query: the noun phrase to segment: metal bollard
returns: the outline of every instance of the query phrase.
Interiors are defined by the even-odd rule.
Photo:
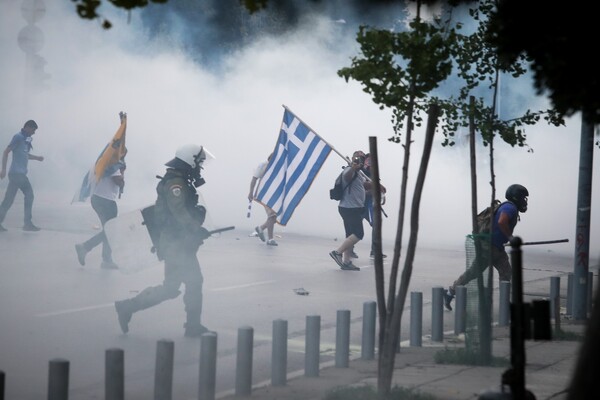
[[[560,276],[554,276],[550,278],[550,302],[551,310],[550,312],[551,318],[555,319],[560,316]],[[558,309],[555,308],[558,307]]]
[[[252,373],[253,351],[253,328],[248,326],[238,328],[236,368],[235,395],[238,396],[248,396],[251,394],[252,384]]]
[[[588,313],[590,314],[592,313],[593,297],[593,278],[594,276],[592,271],[588,271],[588,285],[587,290],[588,288],[588,293],[587,300],[588,298],[587,307]]]
[[[362,331],[361,354],[361,358],[365,360],[370,360],[374,359],[375,348],[376,316],[376,302],[374,301],[363,302],[363,320]]]
[[[466,326],[467,304],[467,290],[466,286],[455,286],[455,294],[456,298],[455,305],[455,335],[458,335],[462,333],[466,332]]]
[[[411,292],[410,317],[410,336],[409,343],[411,347],[422,347],[422,306],[423,308],[422,299],[422,292]]]
[[[567,276],[567,289],[566,310],[566,315],[572,316],[573,315],[573,311],[574,281],[574,274],[570,272]]]
[[[106,349],[105,356],[105,400],[124,400],[124,350],[117,348]]]
[[[319,376],[320,346],[320,327],[321,321],[320,316],[316,315],[306,317],[306,330],[305,353],[305,376],[310,377],[315,377]]]
[[[443,299],[444,287],[433,287],[432,290],[432,313],[431,340],[440,342],[443,341],[443,307],[444,297]]]
[[[273,326],[272,359],[272,365],[271,376],[272,386],[285,386],[287,379],[287,348],[288,326],[287,321],[279,319],[273,321]]]
[[[69,375],[69,361],[64,359],[54,359],[49,361],[48,397],[48,400],[68,400]]]
[[[499,302],[499,319],[498,326],[509,326],[510,318],[510,281],[500,281]]]
[[[336,338],[335,361],[335,367],[340,368],[347,368],[349,365],[349,351],[350,329],[350,310],[338,310],[336,320]]]
[[[172,400],[173,371],[174,363],[174,343],[172,340],[162,339],[157,342],[156,359],[155,371],[154,390],[154,400]]]
[[[199,383],[198,400],[215,400],[216,372],[217,346],[217,336],[216,332],[206,332],[201,337],[200,365],[199,368]]]
[[[5,396],[5,375],[4,371],[0,370],[0,400],[4,400]]]

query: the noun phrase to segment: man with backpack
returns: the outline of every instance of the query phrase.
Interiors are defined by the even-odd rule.
[[[350,259],[352,254],[354,245],[364,238],[363,220],[364,216],[366,191],[371,190],[371,182],[366,180],[365,175],[359,172],[364,167],[365,159],[365,153],[361,151],[355,151],[352,158],[352,162],[349,166],[345,167],[341,175],[342,195],[339,201],[338,210],[343,220],[346,237],[338,249],[331,251],[329,254],[339,266],[343,270],[359,271],[361,269],[354,265]]]
[[[527,189],[523,186],[519,184],[512,184],[507,189],[505,195],[507,201],[495,206],[496,210],[494,211],[491,230],[491,238],[488,240],[481,240],[481,262],[476,259],[471,265],[444,293],[445,306],[448,310],[452,310],[451,303],[455,295],[455,288],[458,286],[463,286],[477,277],[477,275],[490,265],[494,266],[498,272],[500,281],[511,281],[512,269],[504,246],[512,238],[514,229],[520,218],[519,212],[527,212],[528,198],[529,194]],[[479,229],[479,234],[489,234],[490,232],[484,232]]]

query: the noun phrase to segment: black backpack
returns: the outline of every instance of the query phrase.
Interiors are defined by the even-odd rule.
[[[336,179],[334,186],[330,191],[330,199],[333,200],[338,201],[342,199],[344,192],[350,185],[355,178],[356,178],[357,174],[354,175],[354,176],[348,184],[344,187],[343,188],[342,181],[342,177],[343,171]]]

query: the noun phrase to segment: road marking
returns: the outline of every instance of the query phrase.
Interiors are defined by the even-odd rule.
[[[231,290],[256,286],[274,283],[277,282],[274,280],[268,280],[270,281],[265,281],[255,282],[247,284],[233,286],[225,287],[220,288],[210,289],[210,291],[215,292],[222,291]]]
[[[109,304],[104,304],[92,306],[69,309],[62,310],[44,313],[36,314],[35,317],[40,317],[42,318],[69,314],[86,311],[105,308],[110,307],[114,307],[114,303],[107,303]],[[276,282],[275,280],[270,280],[268,281],[263,281],[250,283],[248,284],[212,289],[210,290],[215,292],[222,291],[237,289],[262,285],[269,284]]]
[[[47,317],[75,313],[85,311],[110,307],[114,307],[114,303],[110,303],[106,304],[91,306],[78,308],[62,310],[58,311],[39,314],[35,315],[35,317]]]

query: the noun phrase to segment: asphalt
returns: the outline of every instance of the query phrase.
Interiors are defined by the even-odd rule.
[[[90,205],[57,207],[51,202],[47,210],[36,209],[39,215],[36,221],[43,229],[34,233],[21,231],[22,218],[17,204],[3,225],[8,228],[0,242],[0,369],[6,372],[6,398],[27,400],[45,397],[48,386],[48,360],[58,357],[69,360],[73,365],[69,396],[72,400],[104,398],[104,351],[110,348],[122,348],[127,355],[126,399],[150,399],[154,381],[154,352],[157,339],[170,338],[176,345],[172,399],[198,399],[198,341],[182,338],[183,309],[180,298],[137,314],[128,335],[121,335],[114,312],[114,301],[154,284],[164,278],[162,269],[144,243],[137,243],[127,224],[127,241],[113,243],[113,255],[118,257],[120,270],[101,270],[99,250],[89,256],[84,267],[78,264],[74,246],[98,230],[89,228],[98,223]],[[204,244],[200,254],[205,282],[206,307],[202,317],[219,335],[216,393],[218,399],[234,399],[237,333],[240,326],[252,326],[255,330],[251,399],[323,399],[326,393],[340,386],[377,384],[377,360],[360,360],[360,335],[364,302],[373,300],[373,266],[368,258],[369,242],[358,245],[360,272],[341,272],[327,254],[338,245],[335,238],[316,238],[281,231],[280,246],[273,248],[248,235],[250,228],[226,233]],[[433,395],[438,399],[477,399],[485,390],[499,392],[501,376],[507,367],[481,367],[437,364],[433,358],[441,349],[465,347],[464,337],[453,334],[454,312],[444,310],[444,339],[434,343],[428,335],[423,338],[421,347],[411,347],[404,341],[396,358],[393,384]],[[526,341],[526,385],[537,399],[563,399],[574,367],[580,342],[555,340],[546,342]],[[460,271],[465,258],[462,250],[429,250],[419,251],[409,290],[423,292],[423,333],[429,333],[431,326],[431,288],[452,281]],[[548,295],[552,276],[564,276],[573,268],[571,259],[551,252],[535,253],[527,250],[524,276],[526,301]],[[286,386],[274,387],[270,384],[271,336],[273,318],[288,319],[290,327]],[[307,315],[321,315],[323,319],[321,335],[321,368],[319,377],[303,377],[305,319]],[[348,368],[335,368],[332,349],[335,342],[335,315],[340,308],[352,311],[350,363]],[[510,336],[507,327],[494,327],[493,356],[510,359]],[[566,286],[563,282],[561,293],[562,330],[582,333],[586,325],[572,322],[566,316]],[[402,339],[407,339],[409,320],[408,306],[403,316]],[[296,288],[304,288],[310,295],[298,296]],[[135,259],[127,259],[123,250],[128,248]],[[598,270],[593,267],[594,281],[597,286]],[[145,269],[137,269],[134,262],[145,265]]]
[[[396,357],[392,385],[413,390],[422,394],[428,394],[439,400],[496,399],[508,399],[509,388],[501,386],[501,376],[510,367],[511,343],[509,327],[495,325],[493,329],[492,352],[494,357],[504,361],[509,365],[499,366],[478,366],[454,364],[440,364],[435,361],[436,354],[446,349],[465,348],[464,335],[456,335],[452,332],[445,332],[443,342],[433,342],[429,336],[424,336],[421,347],[411,347],[405,342],[401,344],[401,348]],[[567,398],[567,391],[577,359],[585,330],[585,323],[572,321],[563,313],[561,317],[560,331],[571,334],[569,340],[556,338],[548,341],[525,340],[526,365],[525,370],[525,387],[539,400],[561,400]],[[302,372],[289,376],[285,386],[273,386],[266,382],[254,386],[250,398],[273,400],[279,399],[294,400],[319,400],[324,398],[326,394],[338,388],[368,385],[377,388],[377,361],[355,358],[350,361],[348,368],[339,368],[330,363],[322,364],[319,377],[305,377]],[[218,395],[221,399],[231,399],[242,398],[232,393]]]

